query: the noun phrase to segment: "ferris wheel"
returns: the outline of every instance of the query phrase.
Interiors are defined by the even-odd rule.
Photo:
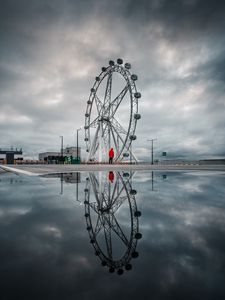
[[[108,152],[110,148],[114,148],[115,156],[114,160],[118,161],[129,158],[138,161],[132,152],[132,142],[137,139],[135,133],[137,122],[142,116],[138,113],[138,101],[141,97],[141,93],[137,91],[135,82],[137,81],[138,77],[137,75],[131,73],[131,64],[127,63],[123,64],[123,59],[117,59],[117,62],[110,60],[108,67],[103,67],[101,72],[95,79],[94,85],[92,86],[86,109],[85,118],[85,133],[86,151],[88,154],[87,161],[94,161],[105,162],[108,158]]]
[[[89,173],[89,177],[86,178],[85,199],[85,214],[87,229],[89,234],[90,242],[94,248],[95,254],[101,261],[102,266],[108,267],[109,272],[112,273],[117,272],[118,275],[122,275],[124,271],[128,271],[132,269],[131,260],[137,258],[139,254],[136,249],[138,240],[142,238],[142,235],[139,231],[139,218],[142,212],[138,211],[135,196],[138,192],[132,188],[131,181],[132,174],[130,177],[128,173],[124,173],[116,172],[116,178],[115,182],[109,180],[103,177],[97,178],[96,173]],[[126,220],[124,218],[124,214],[120,209],[125,212]]]

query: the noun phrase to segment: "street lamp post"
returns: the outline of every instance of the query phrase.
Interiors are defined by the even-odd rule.
[[[154,139],[150,139],[146,141],[151,141],[151,164],[153,165],[154,164],[153,155],[153,142],[157,140],[156,138]]]
[[[78,132],[83,128],[81,127],[77,129],[77,152],[76,150],[77,154],[76,152],[77,156],[76,158],[77,160],[77,164],[78,162]]]
[[[61,140],[61,164],[63,160],[63,136],[60,136]]]

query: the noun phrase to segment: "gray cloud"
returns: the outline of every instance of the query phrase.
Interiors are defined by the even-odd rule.
[[[140,112],[142,116],[137,128],[138,143],[133,147],[138,158],[147,158],[149,150],[146,139],[152,137],[158,137],[157,147],[158,155],[165,149],[174,157],[198,158],[212,156],[223,156],[224,142],[224,61],[225,41],[223,32],[225,26],[224,1],[200,1],[194,0],[172,1],[71,1],[1,1],[0,18],[0,124],[1,146],[24,146],[25,155],[33,157],[40,151],[53,150],[60,146],[59,135],[64,135],[67,144],[74,144],[74,130],[83,124],[87,98],[95,77],[103,65],[107,65],[109,59],[121,57],[133,65],[132,71],[140,76],[137,85],[142,94],[140,102]]]

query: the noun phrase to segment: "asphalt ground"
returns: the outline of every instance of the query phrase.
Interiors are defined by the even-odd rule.
[[[68,165],[52,165],[0,165],[0,170],[4,170],[10,172],[23,174],[32,176],[33,175],[39,175],[59,173],[68,173],[84,171],[88,172],[95,171],[122,171],[137,170],[141,171],[148,170],[155,171],[159,170],[174,171],[221,171],[225,172],[225,165],[162,165],[140,164],[131,165],[127,164],[111,164],[113,165],[105,164],[90,164]]]

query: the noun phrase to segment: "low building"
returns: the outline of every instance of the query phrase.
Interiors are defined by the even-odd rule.
[[[43,153],[39,153],[39,160],[42,161],[46,161],[51,157],[58,157],[60,156],[60,152],[45,152]]]
[[[57,163],[60,160],[61,156],[61,151],[57,151],[59,152],[47,152],[39,153],[39,161],[45,162],[49,163],[49,162],[53,163]],[[79,160],[81,160],[81,149],[79,146],[77,150],[77,147],[65,147],[67,148],[63,149],[63,157],[66,158],[71,158],[75,159],[78,157]]]
[[[81,181],[81,173],[79,172],[75,172],[73,173],[57,174],[50,174],[44,175],[44,177],[49,178],[60,178],[62,182],[63,181],[67,183],[80,183]]]
[[[78,156],[78,157],[82,156],[81,155],[81,149],[79,146],[78,149],[76,148],[78,147],[68,147],[64,149],[64,155],[66,156],[70,155],[69,156],[73,155],[71,156],[74,157],[74,158]],[[78,150],[78,155],[77,154],[77,150]]]
[[[199,164],[202,165],[225,165],[225,159],[206,159],[202,160],[199,160]]]
[[[14,164],[15,162],[15,155],[21,155],[23,154],[22,149],[22,148],[19,149],[11,147],[11,148],[8,149],[0,148],[0,155],[5,155],[5,159],[1,160],[2,163],[10,164]]]

